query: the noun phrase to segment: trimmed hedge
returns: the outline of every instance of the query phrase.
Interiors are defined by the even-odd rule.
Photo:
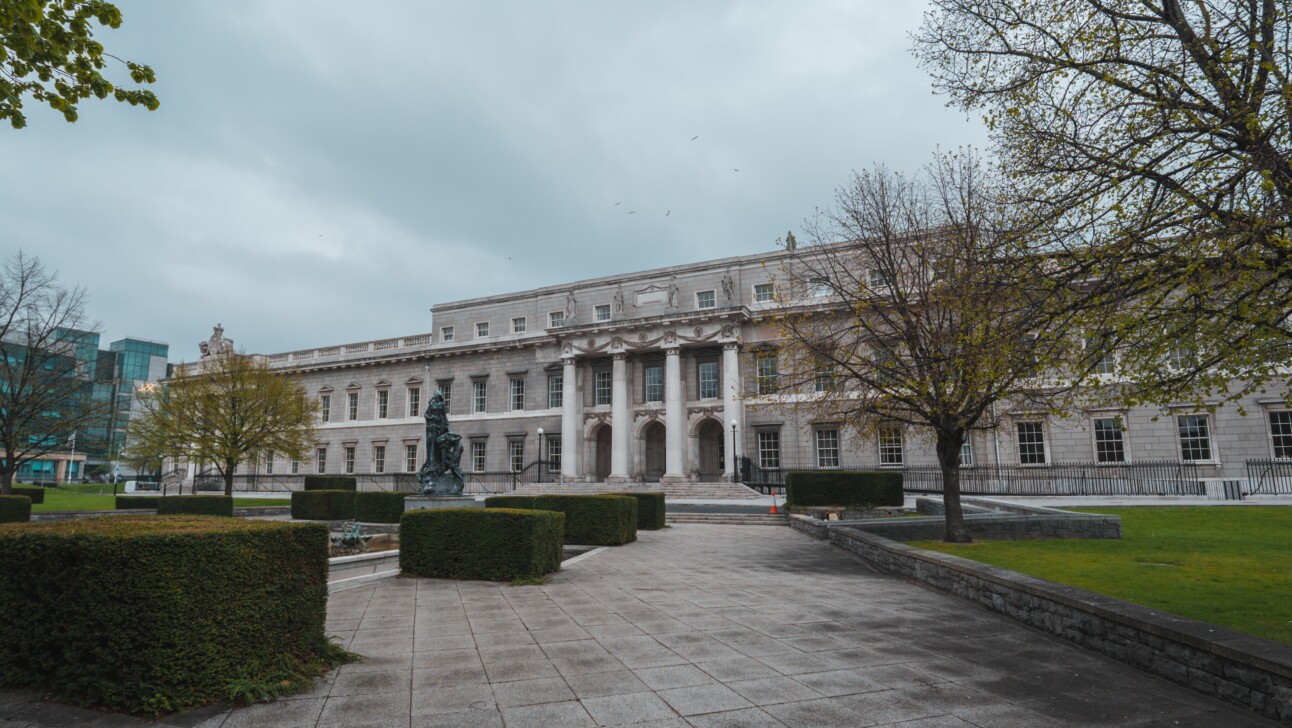
[[[353,517],[356,521],[371,523],[399,523],[404,514],[406,493],[382,492],[358,492],[354,494],[353,507]]]
[[[156,507],[158,515],[176,515],[181,514],[222,516],[233,517],[233,498],[228,496],[189,495],[191,496],[169,496],[152,499],[157,503]]]
[[[155,716],[229,699],[262,687],[273,694],[306,687],[324,666],[343,662],[347,654],[329,643],[326,631],[328,532],[326,526],[210,517],[141,515],[0,526],[0,608],[4,613],[40,615],[50,627],[34,628],[28,620],[0,620],[0,685],[34,688],[70,703]]]
[[[29,498],[32,505],[43,504],[46,491],[44,487],[31,487],[11,486],[12,495],[25,496]]]
[[[786,477],[786,505],[791,507],[798,506],[843,506],[860,505],[883,506],[902,506],[904,502],[902,473],[890,471],[814,471],[810,472],[791,472]]]
[[[356,492],[347,490],[314,490],[293,492],[291,496],[291,518],[299,520],[348,520],[355,518],[355,506]]]
[[[357,491],[357,481],[355,477],[349,476],[333,476],[307,475],[304,479],[304,491],[329,490]]]
[[[26,522],[30,520],[32,501],[24,495],[11,495],[9,496],[0,496],[0,523]]]
[[[619,495],[634,498],[637,502],[637,530],[658,530],[665,527],[666,508],[665,503],[665,496],[663,492],[631,491],[625,492],[612,493],[609,495]]]
[[[542,495],[533,497],[517,496],[492,497],[485,500],[486,509],[502,507],[515,508],[529,508],[562,512],[566,515],[564,543],[584,545],[619,545],[636,540],[637,520],[637,502],[633,497],[606,495]]]
[[[119,495],[115,497],[115,507],[117,510],[138,509],[156,509],[160,498],[153,496],[141,496]]]
[[[400,522],[400,568],[407,575],[437,578],[498,580],[533,579],[560,569],[565,519],[564,514],[543,510],[457,508],[444,510],[419,510],[405,513]]]

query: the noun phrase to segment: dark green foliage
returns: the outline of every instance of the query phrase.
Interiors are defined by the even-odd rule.
[[[406,494],[402,493],[380,492],[358,492],[354,494],[353,507],[353,518],[358,521],[369,523],[399,523],[404,511]]]
[[[0,621],[0,685],[34,688],[68,702],[147,715],[163,714],[226,699],[300,689],[325,666],[343,661],[348,655],[329,643],[324,628],[327,597],[328,530],[322,525],[192,516],[128,516],[0,526],[0,609],[6,613],[39,615],[57,628],[34,629],[18,620]]]
[[[45,489],[42,487],[30,487],[12,486],[12,495],[25,496],[29,498],[32,505],[44,504]]]
[[[156,510],[158,502],[161,498],[150,496],[142,496],[120,495],[115,497],[115,507],[117,510],[136,509],[147,509]]]
[[[439,578],[500,580],[533,579],[560,569],[565,516],[551,511],[537,510],[460,508],[444,510],[418,510],[405,513],[400,523],[400,567],[405,574]]]
[[[637,530],[657,530],[665,527],[665,519],[666,513],[665,496],[663,492],[630,491],[609,494],[631,497],[637,501]]]
[[[26,522],[30,520],[32,501],[24,495],[12,495],[10,496],[0,496],[0,523]]]
[[[902,506],[904,502],[902,473],[893,471],[814,471],[810,472],[791,472],[786,477],[786,506],[847,506],[858,505],[881,506]]]
[[[323,490],[334,490],[357,491],[357,481],[355,477],[349,476],[333,476],[309,475],[304,478],[304,490],[308,491]]]
[[[293,519],[304,520],[346,520],[355,518],[355,506],[356,492],[347,490],[314,490],[293,492],[291,499],[291,515]]]
[[[190,514],[233,517],[233,498],[227,496],[191,495],[189,496],[172,496],[155,498],[157,513],[163,515]]]
[[[571,495],[501,496],[485,498],[486,508],[520,508],[558,511],[566,514],[564,543],[584,545],[618,545],[636,540],[637,521],[637,499],[626,497],[622,494],[608,495]]]
[[[524,509],[531,510],[535,508],[536,496],[490,496],[485,498],[484,503],[486,508],[501,508]]]

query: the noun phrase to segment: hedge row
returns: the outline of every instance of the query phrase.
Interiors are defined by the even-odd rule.
[[[355,477],[349,476],[333,476],[307,475],[304,479],[304,491],[325,490],[338,490],[357,491],[357,481]]]
[[[46,491],[44,487],[33,487],[11,486],[12,495],[25,496],[29,498],[32,505],[43,504]]]
[[[233,517],[233,498],[228,496],[191,495],[189,496],[173,496],[154,498],[157,504],[156,508],[159,515],[175,515],[179,514],[224,516]]]
[[[407,575],[440,578],[500,580],[532,579],[560,569],[565,516],[552,511],[536,510],[458,508],[443,510],[417,510],[404,514],[400,523],[400,568]]]
[[[631,497],[637,501],[637,530],[657,530],[665,527],[666,508],[665,503],[665,494],[661,492],[630,491],[609,494]]]
[[[786,477],[786,506],[902,506],[904,502],[902,473],[890,471],[815,471],[811,472],[791,472]]]
[[[26,522],[30,520],[32,501],[24,495],[11,495],[9,496],[0,496],[0,523]]]
[[[638,519],[636,499],[618,495],[542,495],[533,497],[521,496],[496,496],[485,499],[486,508],[513,508],[558,511],[565,514],[564,543],[584,545],[619,545],[636,540],[637,523]]]
[[[380,492],[357,492],[354,497],[353,518],[358,521],[366,523],[399,523],[404,513],[406,493]]]
[[[119,495],[115,497],[115,507],[117,510],[138,509],[142,510],[149,509],[156,510],[158,501],[161,499],[154,496],[143,496]]]
[[[291,498],[291,518],[299,520],[347,520],[354,517],[356,492],[348,490],[311,490],[293,492]]]
[[[329,644],[326,632],[328,533],[326,526],[198,516],[154,516],[148,515],[0,526],[0,613],[39,616],[46,626],[35,629],[29,620],[0,620],[0,685],[30,687],[68,702],[147,715],[169,713],[264,689],[273,694],[305,686],[322,665],[339,663],[346,654]]]

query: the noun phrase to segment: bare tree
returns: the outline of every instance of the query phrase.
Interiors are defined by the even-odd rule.
[[[0,275],[0,449],[0,493],[9,495],[20,466],[56,452],[67,452],[74,434],[105,429],[111,401],[96,402],[92,394],[97,345],[87,353],[84,349],[98,328],[87,319],[85,311],[86,294],[82,288],[61,286],[55,273],[46,270],[39,259],[19,252],[4,262]]]
[[[1123,300],[1136,302],[1108,323],[1114,336],[1125,343],[1122,370],[1137,385],[1124,390],[1138,400],[1160,400],[1186,393],[1237,396],[1280,374],[1292,336],[1288,313],[1292,306],[1292,21],[1286,1],[1258,0],[1057,0],[1023,3],[1012,0],[935,0],[914,40],[915,52],[954,105],[985,115],[1002,163],[1020,188],[1020,201],[1067,225],[1066,249],[1102,267],[1101,277],[1121,279]],[[1248,379],[1235,389],[1235,377]]]
[[[947,541],[968,542],[960,503],[959,474],[961,450],[971,429],[995,427],[998,410],[1025,403],[1029,410],[1058,411],[1066,406],[1083,364],[1073,359],[1073,335],[1082,318],[1074,302],[1074,281],[1055,281],[1046,258],[1029,255],[1019,229],[998,201],[998,189],[973,155],[943,156],[919,175],[909,177],[880,168],[855,174],[848,185],[838,190],[834,206],[810,221],[806,245],[785,247],[795,250],[782,274],[778,320],[782,341],[779,383],[815,420],[840,423],[865,437],[890,426],[905,426],[932,434],[943,483]]]
[[[307,460],[308,451],[315,438],[314,425],[317,420],[317,405],[295,378],[272,371],[266,363],[248,355],[222,354],[205,360],[196,366],[179,365],[169,380],[141,397],[142,413],[131,418],[127,438],[127,458],[134,463],[155,463],[167,458],[184,459],[191,463],[213,463],[224,479],[226,495],[232,495],[234,474],[238,466],[264,452],[278,452],[294,460]]]

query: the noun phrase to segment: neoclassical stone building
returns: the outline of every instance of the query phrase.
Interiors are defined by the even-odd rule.
[[[733,478],[736,456],[767,470],[801,467],[904,467],[934,463],[931,444],[918,432],[890,428],[864,442],[832,422],[817,422],[794,405],[795,395],[773,394],[778,365],[775,330],[769,319],[775,304],[774,273],[789,254],[779,251],[580,281],[563,285],[434,305],[431,333],[266,355],[272,367],[297,374],[321,407],[316,458],[305,464],[275,459],[254,466],[262,474],[285,477],[318,472],[382,477],[416,471],[422,461],[422,409],[437,388],[448,398],[450,423],[464,438],[463,469],[470,473],[517,472],[545,459],[557,478],[614,482],[723,480]],[[1233,404],[1208,413],[1189,406],[1124,410],[1113,407],[1052,418],[1026,412],[1009,413],[999,428],[974,433],[963,455],[967,466],[1045,466],[1057,463],[1188,462],[1202,479],[1245,478],[1247,460],[1292,459],[1292,416],[1278,391],[1241,401],[1246,417]]]

